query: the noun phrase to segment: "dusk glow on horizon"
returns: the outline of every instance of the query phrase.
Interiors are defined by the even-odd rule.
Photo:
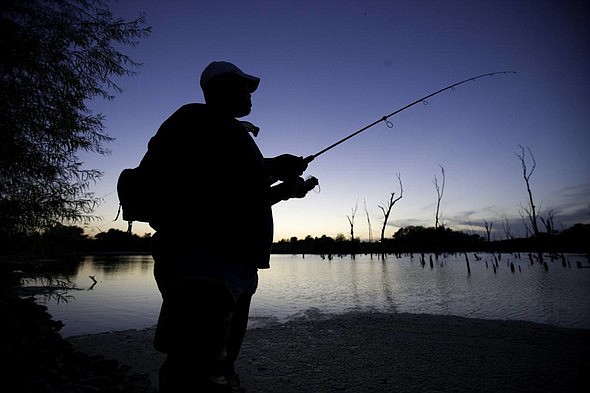
[[[179,107],[190,102],[204,102],[198,81],[203,68],[212,61],[225,60],[262,79],[252,97],[253,113],[243,118],[261,128],[256,140],[263,154],[270,157],[285,153],[307,157],[413,101],[459,81],[482,74],[501,71],[517,72],[479,78],[437,95],[388,119],[393,127],[382,122],[315,158],[303,176],[317,176],[320,186],[302,199],[294,199],[274,205],[275,241],[294,237],[351,235],[349,220],[355,210],[354,227],[355,237],[378,239],[384,218],[380,206],[386,206],[392,192],[399,193],[398,173],[403,185],[403,196],[391,210],[385,237],[391,237],[399,228],[413,225],[434,226],[437,197],[434,181],[442,182],[441,167],[445,170],[445,187],[440,206],[443,224],[450,229],[484,234],[484,221],[493,223],[493,239],[504,239],[506,222],[515,236],[525,236],[521,217],[528,198],[519,157],[520,147],[530,148],[536,162],[530,185],[540,217],[553,215],[556,229],[565,229],[576,223],[590,223],[590,112],[587,107],[590,100],[590,33],[588,6],[576,1],[284,1],[122,1],[110,3],[114,15],[132,19],[144,14],[153,33],[134,47],[121,50],[143,65],[138,74],[115,81],[124,89],[113,101],[93,101],[88,107],[105,115],[105,133],[115,138],[109,156],[80,155],[86,166],[104,171],[104,177],[91,190],[105,201],[94,213],[103,218],[85,227],[90,236],[113,228],[127,230],[127,223],[116,217],[118,206],[116,183],[122,169],[137,166],[161,123]],[[199,183],[199,173],[188,173],[179,168],[178,180],[194,184],[195,192],[207,192],[207,184]],[[146,223],[133,223],[133,232],[139,235],[153,231]],[[194,222],[195,232],[207,229],[207,223]],[[229,226],[225,237],[241,236]],[[219,162],[211,162],[211,167],[222,164],[224,151],[219,151]],[[170,214],[177,214],[176,206],[170,206]],[[526,150],[527,166],[533,166]],[[204,147],[195,146],[195,155]]]

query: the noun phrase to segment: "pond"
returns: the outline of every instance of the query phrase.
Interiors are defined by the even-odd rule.
[[[352,311],[379,311],[395,313],[423,313],[460,316],[488,319],[524,320],[565,327],[590,329],[590,269],[577,267],[590,266],[588,256],[572,255],[557,256],[522,254],[481,254],[469,253],[447,255],[419,254],[379,257],[375,255],[362,255],[327,258],[317,255],[271,255],[271,269],[259,271],[260,281],[258,290],[253,298],[250,318],[252,327],[270,320],[284,321],[312,310],[316,313],[334,314]],[[65,324],[61,332],[64,337],[102,332],[150,327],[156,323],[161,302],[161,298],[153,278],[153,258],[148,255],[126,255],[122,256],[85,256],[74,274],[64,278],[75,287],[67,293],[67,301],[39,298],[40,303],[44,301],[53,317]]]

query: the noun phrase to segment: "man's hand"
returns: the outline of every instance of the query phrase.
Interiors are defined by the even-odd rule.
[[[311,177],[306,180],[300,177],[291,177],[274,186],[271,187],[273,197],[271,199],[273,204],[281,200],[287,200],[291,198],[303,198],[305,195],[319,184],[317,178]]]
[[[267,167],[268,174],[271,176],[281,178],[288,178],[300,176],[307,168],[308,164],[303,157],[289,154],[283,154],[276,157],[264,160]]]
[[[308,192],[318,185],[318,181],[316,177],[312,177],[306,180],[300,177],[293,177],[295,178],[290,178],[283,181],[282,185],[284,188],[286,199],[295,198],[301,198],[305,197]]]
[[[318,179],[312,176],[311,177],[307,179],[302,182],[298,182],[293,192],[293,193],[292,197],[297,198],[302,198],[306,196],[308,192],[315,188],[319,183]],[[301,179],[300,177],[297,179]]]

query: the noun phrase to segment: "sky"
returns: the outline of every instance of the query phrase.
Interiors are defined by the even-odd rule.
[[[379,206],[386,207],[392,192],[400,196],[399,173],[404,195],[392,208],[384,236],[391,237],[399,228],[413,225],[434,226],[437,196],[434,180],[442,182],[441,166],[445,172],[445,189],[439,206],[443,224],[451,229],[480,234],[486,221],[492,225],[492,238],[505,238],[507,222],[513,235],[525,236],[521,215],[529,200],[518,154],[521,146],[531,149],[537,164],[530,181],[534,202],[543,218],[552,213],[557,230],[579,223],[590,223],[590,110],[590,55],[588,6],[576,1],[515,0],[501,1],[325,1],[189,1],[121,0],[110,4],[114,15],[132,19],[143,13],[153,32],[136,46],[121,49],[142,64],[137,75],[116,80],[123,90],[113,101],[92,101],[88,107],[105,116],[105,132],[115,138],[109,156],[81,155],[87,167],[101,170],[105,175],[91,190],[104,201],[94,213],[101,218],[85,227],[90,236],[113,228],[127,230],[127,223],[116,217],[118,205],[116,182],[121,169],[137,166],[146,150],[148,142],[163,121],[179,107],[190,102],[204,102],[198,81],[202,70],[212,61],[230,61],[247,73],[261,77],[260,88],[252,95],[253,112],[244,118],[262,129],[255,142],[267,158],[286,153],[307,157],[409,103],[453,83],[484,73],[503,71],[517,72],[478,79],[444,92],[389,118],[393,128],[381,122],[312,160],[304,176],[317,176],[320,185],[303,199],[294,199],[274,205],[275,241],[293,237],[350,235],[350,218],[354,224],[355,238],[378,240],[385,216]],[[200,184],[198,172],[180,173],[180,177],[206,192],[207,184]],[[140,235],[153,232],[146,223],[134,223],[133,232]],[[202,223],[194,222],[196,232]]]

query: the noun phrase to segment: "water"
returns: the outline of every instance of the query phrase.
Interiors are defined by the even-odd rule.
[[[589,265],[587,257],[568,254],[566,266],[562,266],[562,261],[545,258],[548,269],[538,262],[531,264],[528,255],[503,254],[498,262],[498,255],[480,254],[481,260],[476,260],[474,254],[469,254],[471,271],[468,275],[464,254],[434,257],[426,253],[423,266],[419,254],[401,257],[389,256],[384,260],[364,255],[353,259],[349,256],[328,260],[316,255],[272,255],[271,269],[259,271],[260,283],[252,302],[251,321],[253,326],[267,320],[285,321],[312,309],[331,315],[354,310],[440,314],[489,319],[525,320],[558,326],[590,329],[590,269],[577,269],[576,262]],[[50,300],[46,303],[54,319],[61,320],[65,325],[61,332],[64,337],[110,331],[145,328],[155,325],[162,300],[153,279],[153,261],[151,256],[128,255],[115,257],[87,256],[80,264],[76,273],[68,278],[77,288],[69,293],[73,297],[66,302]],[[516,266],[513,273],[509,266],[511,262]],[[493,265],[497,260],[497,269],[494,273]],[[94,286],[90,276],[98,281]]]

